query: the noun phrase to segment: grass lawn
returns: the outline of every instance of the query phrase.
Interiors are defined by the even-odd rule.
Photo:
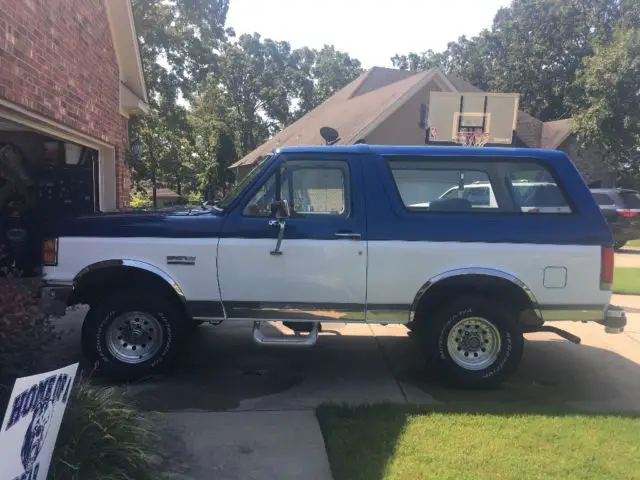
[[[629,294],[640,295],[640,268],[616,268],[614,274],[613,292],[619,294]]]
[[[539,407],[517,412],[457,412],[424,407],[394,406],[354,407],[320,407],[317,413],[324,436],[334,480],[390,480],[453,479],[457,480],[586,479],[640,479],[640,417],[603,416]]]
[[[626,246],[633,247],[640,247],[640,240],[633,240],[626,243]]]

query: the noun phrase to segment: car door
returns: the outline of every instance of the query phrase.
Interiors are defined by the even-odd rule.
[[[345,319],[364,321],[366,294],[366,225],[359,158],[310,157],[289,155],[280,158],[265,178],[246,193],[225,221],[218,249],[218,271],[220,292],[227,317],[250,319],[330,320]],[[272,202],[286,200],[290,210],[290,216],[279,221],[271,212]]]

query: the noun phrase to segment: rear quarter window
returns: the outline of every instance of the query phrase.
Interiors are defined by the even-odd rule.
[[[544,165],[531,162],[514,162],[508,164],[508,170],[507,180],[516,203],[522,213],[531,214],[569,214],[573,213],[566,196],[551,173]]]

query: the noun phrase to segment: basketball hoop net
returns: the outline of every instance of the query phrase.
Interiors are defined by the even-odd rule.
[[[454,139],[457,143],[463,146],[472,147],[482,147],[487,144],[490,138],[490,134],[488,133],[476,131],[459,131]]]

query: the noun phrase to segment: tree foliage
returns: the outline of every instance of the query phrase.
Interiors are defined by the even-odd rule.
[[[318,105],[361,73],[360,62],[328,45],[319,50],[304,48],[293,50],[288,42],[263,39],[258,33],[236,36],[232,29],[224,27],[230,0],[178,0],[167,2],[152,0],[133,0],[133,7],[150,98],[151,114],[134,119],[130,124],[132,137],[140,139],[142,145],[140,158],[130,160],[135,185],[142,186],[161,184],[186,195],[195,190],[208,199],[223,193],[233,180],[229,165],[254,149],[274,134]]]
[[[393,56],[392,62],[399,68],[417,71],[435,67],[464,78],[482,90],[520,93],[520,108],[544,121],[575,116],[575,127],[584,144],[602,147],[607,158],[613,165],[620,165],[629,159],[638,142],[633,130],[638,121],[637,96],[637,52],[633,43],[638,31],[640,3],[635,0],[514,0],[511,5],[500,9],[495,16],[492,27],[471,38],[461,37],[441,52],[428,51]]]
[[[608,157],[613,159],[618,170],[632,170],[638,175],[640,168],[640,30],[629,26],[622,26],[616,30],[612,43],[606,44],[596,44],[594,56],[585,58],[584,65],[578,76],[578,84],[584,92],[585,107],[579,110],[573,118],[575,127],[583,141],[598,146]]]

